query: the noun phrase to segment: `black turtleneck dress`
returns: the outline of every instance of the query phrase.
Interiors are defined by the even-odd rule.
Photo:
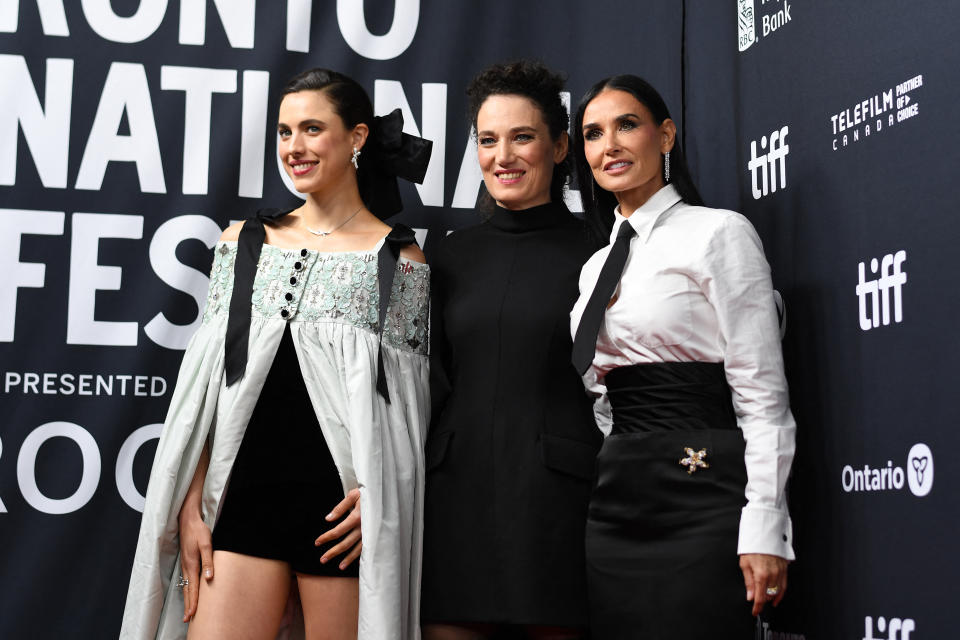
[[[422,607],[423,624],[461,622],[577,626],[585,625],[587,606],[584,561],[584,526],[601,438],[592,415],[592,403],[570,361],[569,311],[578,297],[579,271],[593,250],[585,226],[562,205],[551,203],[519,212],[498,208],[485,223],[453,233],[444,239],[432,263],[432,387],[434,415],[426,446],[426,488]]]

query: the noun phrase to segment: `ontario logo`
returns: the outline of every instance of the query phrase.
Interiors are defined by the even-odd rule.
[[[843,492],[901,491],[905,484],[913,495],[920,497],[928,495],[932,489],[934,478],[934,459],[930,449],[925,443],[917,443],[912,446],[908,453],[905,467],[894,466],[892,460],[887,460],[886,465],[872,467],[868,464],[855,468],[850,465],[843,466],[841,474]]]

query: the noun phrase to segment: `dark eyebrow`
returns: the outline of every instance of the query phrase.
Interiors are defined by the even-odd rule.
[[[620,121],[630,118],[641,119],[641,118],[638,114],[630,113],[626,113],[620,115],[615,118],[615,120]],[[587,130],[585,129],[601,126],[597,123],[594,122],[590,123],[586,123],[582,125],[582,129]]]
[[[326,123],[324,121],[317,119],[307,119],[299,123],[299,126],[305,126],[318,125],[325,126]],[[290,126],[282,122],[278,122],[277,128],[283,127],[290,128]]]
[[[514,127],[509,130],[509,133],[515,133],[523,131],[536,131],[535,127],[527,125],[521,125],[523,126]],[[495,135],[494,131],[484,130],[478,132],[477,136],[490,135]]]

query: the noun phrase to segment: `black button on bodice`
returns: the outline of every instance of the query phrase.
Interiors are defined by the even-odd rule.
[[[288,301],[292,301],[293,297],[294,297],[292,293],[289,292],[285,294],[285,299]]]
[[[298,271],[302,269],[304,267],[303,266],[302,262],[299,262],[299,261],[294,264],[294,268]]]
[[[302,249],[300,253],[301,257],[305,257],[309,254],[308,253],[307,249]]]
[[[291,277],[290,280],[289,279],[291,285],[296,285],[297,281],[297,278],[295,277]]]
[[[280,312],[281,316],[285,318],[289,316],[289,311],[286,309],[282,309]]]

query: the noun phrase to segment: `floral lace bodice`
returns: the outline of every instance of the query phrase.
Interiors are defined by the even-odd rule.
[[[377,252],[373,251],[327,253],[302,249],[286,249],[264,243],[261,253],[254,282],[251,313],[253,317],[284,319],[291,322],[344,323],[372,332],[378,332],[379,289]],[[429,297],[429,266],[401,259],[397,265],[385,323],[384,342],[398,348],[422,354],[427,352]],[[228,315],[234,280],[233,273],[237,250],[237,242],[219,242],[216,247],[203,323]]]

